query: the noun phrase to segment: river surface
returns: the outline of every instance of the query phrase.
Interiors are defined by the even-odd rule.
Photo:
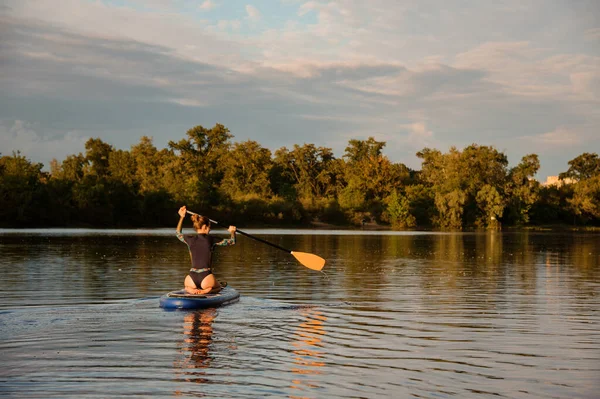
[[[323,274],[302,266],[289,254],[239,235],[237,245],[216,249],[215,264],[216,276],[241,292],[240,302],[222,308],[200,311],[165,311],[158,307],[159,295],[181,288],[189,266],[187,247],[169,230],[0,230],[0,397],[47,398],[162,398],[185,397],[222,398],[468,398],[600,398],[600,233],[411,233],[293,230],[246,230],[251,234],[293,250],[317,254],[328,260]]]

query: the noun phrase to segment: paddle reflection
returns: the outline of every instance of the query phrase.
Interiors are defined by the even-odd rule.
[[[321,374],[320,368],[324,366],[323,358],[324,358],[322,338],[326,333],[324,327],[324,323],[327,319],[321,312],[313,309],[306,309],[301,312],[304,319],[297,327],[294,334],[296,340],[292,342],[294,357],[294,365],[291,370],[294,375],[290,388],[302,391],[321,387],[311,380],[310,376]],[[293,399],[307,398],[309,396],[295,395],[288,396]]]
[[[215,309],[207,309],[188,313],[184,317],[183,331],[184,337],[179,351],[182,359],[176,362],[175,368],[181,370],[183,375],[183,381],[189,382],[200,383],[208,382],[207,374],[203,369],[209,368],[212,360],[210,352],[210,346],[212,342],[213,333],[213,329],[212,325],[217,313]],[[174,393],[178,396],[183,394],[180,390]]]

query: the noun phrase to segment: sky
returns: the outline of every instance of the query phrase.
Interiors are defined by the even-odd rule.
[[[524,155],[537,153],[541,163],[538,180],[566,171],[570,160],[585,152],[600,152],[600,2],[594,0],[338,0],[334,1],[276,0],[0,0],[0,153],[7,156],[18,150],[33,162],[49,163],[85,151],[84,142],[95,136],[119,149],[129,149],[144,136],[152,137],[157,148],[167,148],[169,140],[182,140],[187,130],[198,125],[209,128],[220,122],[232,131],[234,143],[252,140],[273,151],[307,143],[330,148],[341,158],[350,139],[385,141],[384,156],[418,170],[422,165],[415,153],[427,147],[446,152],[453,146],[461,149],[473,143],[492,146],[508,155],[509,167],[516,166]]]

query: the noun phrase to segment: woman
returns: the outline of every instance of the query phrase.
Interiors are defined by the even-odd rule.
[[[210,229],[210,221],[207,217],[198,215],[192,215],[191,218],[197,235],[192,235],[184,236],[182,233],[182,225],[187,211],[186,206],[182,206],[178,211],[180,218],[177,228],[176,234],[179,240],[187,244],[191,257],[192,267],[184,282],[185,291],[190,294],[202,295],[211,292],[215,293],[221,290],[221,286],[216,280],[212,272],[212,253],[215,246],[223,246],[234,245],[236,241],[236,226],[229,226],[230,238],[226,239],[220,239],[209,235]]]

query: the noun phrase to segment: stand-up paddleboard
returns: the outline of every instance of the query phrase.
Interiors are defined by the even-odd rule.
[[[234,289],[228,286],[215,294],[195,295],[187,294],[185,290],[173,291],[161,296],[159,306],[163,308],[172,310],[177,309],[194,309],[213,308],[227,305],[239,301],[240,294]]]

